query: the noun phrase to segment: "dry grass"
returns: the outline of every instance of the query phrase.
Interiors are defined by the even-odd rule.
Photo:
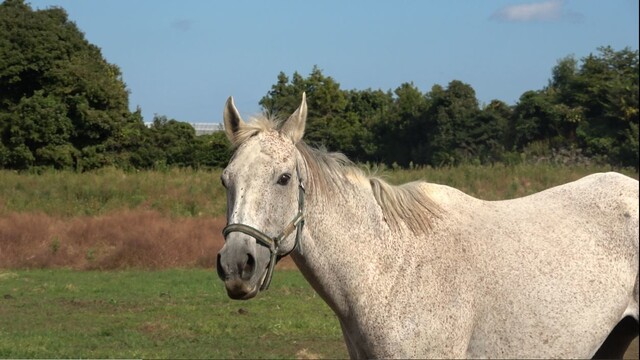
[[[15,213],[0,217],[0,268],[36,268],[67,267],[77,269],[145,268],[152,269],[192,266],[214,266],[216,254],[222,242],[220,231],[224,220],[212,218],[174,218],[160,215],[158,212],[145,210],[132,210],[94,217],[81,216],[69,218],[55,217],[43,214]]]
[[[148,210],[127,210],[99,216],[55,217],[40,213],[13,213],[0,216],[0,268],[69,268],[86,270],[91,269],[124,269],[128,268],[159,269],[182,267],[199,267],[214,268],[216,255],[224,243],[221,232],[226,220],[220,217],[172,217]],[[294,266],[290,260],[284,261],[279,267],[290,268]]]

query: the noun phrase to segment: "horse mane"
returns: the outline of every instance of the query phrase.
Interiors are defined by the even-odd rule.
[[[386,222],[394,230],[399,231],[403,223],[415,234],[426,233],[430,230],[433,218],[438,217],[439,207],[420,187],[420,180],[400,185],[392,185],[379,177],[367,175],[347,158],[344,154],[336,152],[330,152],[323,148],[312,148],[303,141],[299,141],[296,145],[305,162],[307,169],[308,177],[307,181],[314,193],[329,196],[336,195],[341,184],[354,181],[368,182],[377,203],[381,208]],[[276,117],[265,115],[253,118],[236,133],[233,145],[238,146],[249,138],[263,131],[279,130],[282,121]]]

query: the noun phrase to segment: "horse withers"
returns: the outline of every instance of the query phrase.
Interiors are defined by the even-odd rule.
[[[639,249],[638,181],[614,172],[596,174],[522,198],[503,201],[483,201],[446,186],[417,181],[395,187],[380,179],[365,175],[342,155],[312,148],[302,141],[308,109],[304,95],[300,106],[285,122],[262,115],[245,124],[230,97],[224,109],[225,131],[236,151],[221,177],[227,192],[227,226],[224,230],[226,243],[218,255],[217,269],[231,299],[250,299],[268,288],[276,261],[289,253],[304,276],[338,317],[351,358],[559,358],[621,357],[629,344],[638,334]]]

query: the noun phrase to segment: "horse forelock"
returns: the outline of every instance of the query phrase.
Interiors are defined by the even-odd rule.
[[[248,122],[244,124],[235,132],[232,142],[232,145],[235,149],[250,138],[261,132],[265,132],[273,130],[277,130],[281,123],[281,119],[276,116],[266,114],[262,114],[251,118],[250,118]]]

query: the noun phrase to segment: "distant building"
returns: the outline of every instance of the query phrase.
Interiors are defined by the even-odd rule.
[[[189,123],[195,130],[196,136],[212,134],[219,131],[223,131],[225,127],[221,124],[215,123]],[[145,122],[145,126],[150,127],[153,125],[153,122]]]
[[[190,123],[191,126],[195,128],[196,136],[203,135],[213,134],[214,132],[223,131],[224,129],[223,125],[222,124],[214,123]]]

